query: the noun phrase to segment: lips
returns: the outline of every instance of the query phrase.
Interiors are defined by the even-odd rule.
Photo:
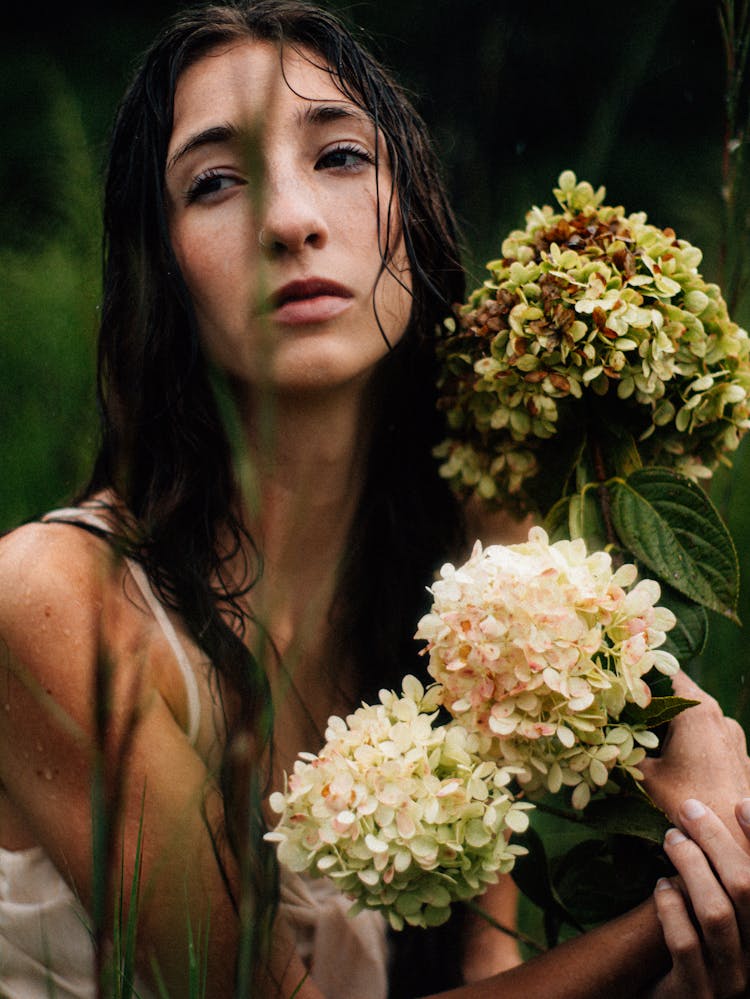
[[[272,318],[278,322],[290,325],[324,322],[338,315],[350,307],[353,300],[353,293],[346,287],[336,282],[321,278],[315,277],[289,282],[271,295],[269,302]]]
[[[271,305],[274,310],[291,301],[299,301],[323,296],[328,297],[337,297],[348,299],[352,297],[352,292],[342,285],[326,279],[314,277],[307,279],[292,281],[276,291],[271,297]]]

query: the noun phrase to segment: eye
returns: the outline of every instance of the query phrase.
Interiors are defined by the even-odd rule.
[[[315,170],[338,170],[349,172],[357,171],[374,162],[372,155],[363,147],[353,144],[341,144],[324,152],[315,165]]]
[[[240,177],[223,172],[217,169],[209,169],[195,177],[185,195],[188,205],[200,200],[211,200],[236,186],[243,186],[246,182]]]

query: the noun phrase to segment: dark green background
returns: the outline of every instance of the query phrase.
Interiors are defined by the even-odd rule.
[[[558,173],[567,167],[607,190],[607,202],[648,212],[649,220],[704,248],[704,276],[723,282],[718,249],[724,236],[721,178],[725,67],[716,6],[713,2],[541,3],[386,0],[379,3],[329,4],[343,12],[405,83],[430,126],[463,229],[467,264],[478,283],[484,260],[497,254],[503,232],[519,223],[532,203],[549,202]],[[99,180],[110,117],[137,55],[174,4],[59,5],[42,18],[37,7],[19,8],[3,26],[0,71],[0,423],[0,530],[62,503],[84,476],[94,443],[92,380],[99,273]],[[703,681],[748,726],[744,632],[712,616],[710,646],[699,665]],[[743,445],[731,474],[719,475],[712,492],[729,520],[744,565],[748,564],[748,449]],[[750,321],[747,298],[734,314],[746,327]],[[740,615],[749,619],[748,586],[743,585]]]

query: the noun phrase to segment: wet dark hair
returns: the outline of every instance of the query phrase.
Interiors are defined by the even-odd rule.
[[[231,446],[188,295],[170,243],[165,210],[164,175],[176,83],[181,73],[208,51],[225,42],[248,37],[302,49],[328,66],[343,95],[370,114],[387,148],[413,286],[412,312],[407,333],[376,369],[372,387],[371,432],[364,487],[349,538],[332,611],[333,663],[354,662],[361,696],[371,700],[381,686],[398,688],[404,673],[422,670],[413,633],[427,602],[426,588],[436,567],[464,541],[460,508],[438,475],[431,451],[442,431],[435,404],[434,329],[464,292],[455,225],[424,126],[400,87],[334,15],[296,0],[252,0],[242,3],[194,6],[174,17],[147,52],[119,108],[111,139],[105,195],[104,292],[100,330],[98,371],[102,442],[85,496],[110,488],[120,497],[139,527],[134,535],[123,523],[121,542],[141,560],[164,600],[181,614],[194,637],[238,697],[242,709],[232,732],[249,738],[257,764],[269,734],[263,727],[268,690],[264,673],[242,640],[249,615],[241,602],[260,570],[259,556],[237,513],[238,489]],[[229,834],[241,853],[240,827],[248,822],[247,798],[237,781],[244,769],[232,764],[231,739],[223,779]],[[272,910],[272,901],[262,902],[269,872],[262,864],[254,875],[259,911]],[[228,579],[227,561],[240,553],[247,559],[244,580]]]

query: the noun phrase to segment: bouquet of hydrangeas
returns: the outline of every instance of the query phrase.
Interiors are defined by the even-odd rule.
[[[509,233],[484,285],[474,290],[439,332],[440,406],[446,416],[446,437],[436,450],[441,473],[461,497],[473,496],[489,508],[540,515],[544,523],[521,547],[477,549],[469,563],[457,570],[447,566],[432,590],[436,602],[417,632],[428,644],[431,674],[443,685],[443,703],[464,725],[482,732],[488,757],[524,766],[517,783],[549,814],[575,820],[590,838],[553,860],[532,828],[523,839],[532,852],[513,872],[522,890],[543,907],[549,927],[606,918],[636,902],[650,890],[663,862],[660,843],[668,822],[640,788],[638,764],[647,750],[657,750],[659,728],[690,704],[673,696],[667,675],[703,650],[711,610],[735,620],[740,572],[732,538],[703,486],[719,462],[726,463],[750,424],[750,340],[729,315],[719,288],[700,275],[701,251],[671,231],[647,224],[646,215],[604,205],[604,194],[566,170],[554,191],[560,209],[534,207],[527,213],[525,229]]]
[[[643,212],[626,215],[623,208],[603,205],[604,187],[596,190],[566,170],[554,191],[560,210],[533,207],[527,214],[525,229],[511,232],[502,243],[502,257],[487,264],[491,276],[448,321],[438,350],[442,361],[441,404],[447,416],[448,434],[435,453],[442,461],[440,471],[463,496],[475,493],[493,505],[545,512],[558,496],[585,449],[591,461],[598,457],[613,475],[624,458],[675,469],[694,479],[709,477],[716,464],[737,447],[750,415],[750,344],[747,333],[732,322],[718,287],[700,276],[701,251],[669,230],[650,225]],[[610,424],[618,446],[605,439]],[[591,438],[594,427],[601,431],[598,443]]]
[[[700,251],[638,215],[602,205],[604,194],[565,172],[555,192],[563,212],[533,208],[524,231],[510,233],[488,279],[447,323],[438,347],[442,364],[440,405],[447,415],[447,436],[437,451],[443,474],[461,496],[475,495],[492,508],[503,506],[547,515],[523,545],[476,547],[464,566],[446,565],[432,586],[433,606],[417,625],[434,683],[426,692],[415,678],[407,676],[401,696],[383,690],[379,703],[329,721],[326,744],[317,756],[303,756],[270,804],[281,818],[267,839],[277,843],[280,862],[314,877],[330,876],[358,907],[379,908],[394,926],[438,924],[448,917],[450,903],[479,894],[501,872],[512,870],[521,889],[545,909],[550,941],[561,921],[577,925],[622,911],[650,891],[663,859],[660,842],[669,823],[640,790],[638,763],[659,744],[658,728],[693,703],[672,696],[667,677],[703,648],[709,608],[736,619],[738,566],[732,538],[699,481],[735,449],[750,420],[749,336],[729,319],[721,293],[699,275]],[[600,832],[552,863],[534,829],[526,829],[533,805]]]
[[[530,804],[515,800],[508,787],[521,768],[484,759],[478,752],[480,737],[457,723],[437,724],[438,688],[425,691],[415,677],[405,677],[402,696],[383,690],[378,705],[363,705],[345,720],[334,716],[329,719],[325,746],[318,755],[304,754],[297,761],[283,791],[270,796],[271,808],[280,815],[278,825],[265,838],[278,844],[278,859],[291,869],[315,877],[328,876],[355,901],[353,913],[365,907],[384,911],[395,930],[408,925],[437,925],[449,918],[451,901],[471,899],[511,868],[523,848],[507,842],[507,835],[527,829]]]

